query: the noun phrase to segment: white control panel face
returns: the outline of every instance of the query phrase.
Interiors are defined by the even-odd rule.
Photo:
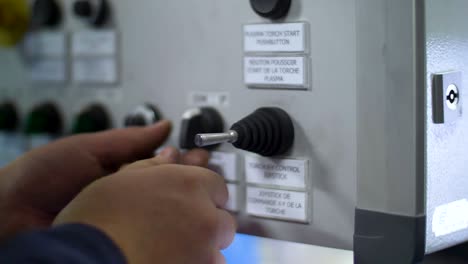
[[[341,0],[325,1],[292,1],[291,9],[285,18],[275,20],[265,19],[254,12],[248,0],[226,1],[143,1],[110,0],[113,20],[98,29],[69,14],[62,24],[39,35],[32,35],[25,46],[33,56],[41,59],[28,71],[20,67],[7,70],[9,76],[2,78],[11,87],[22,87],[26,96],[18,99],[18,106],[24,116],[34,107],[45,101],[53,101],[59,108],[64,120],[64,132],[71,132],[79,112],[92,104],[99,104],[107,110],[114,127],[123,127],[127,116],[138,106],[149,104],[157,107],[162,117],[173,121],[173,131],[167,145],[179,146],[184,113],[193,108],[210,107],[218,111],[227,130],[236,122],[262,107],[279,107],[290,115],[295,129],[294,142],[290,150],[279,156],[265,157],[224,144],[213,150],[209,167],[223,177],[228,185],[230,199],[226,207],[238,220],[240,232],[278,239],[348,249],[352,248],[354,212],[356,197],[356,58],[354,1]],[[31,146],[39,146],[49,141],[45,136],[29,139]],[[64,10],[72,10],[73,0],[62,0]],[[25,77],[32,81],[14,82]]]

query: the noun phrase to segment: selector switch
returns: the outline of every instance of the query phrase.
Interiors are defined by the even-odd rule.
[[[227,142],[232,144],[237,148],[259,154],[263,156],[273,156],[285,154],[292,146],[294,142],[295,132],[293,123],[289,115],[282,109],[274,107],[265,107],[257,110],[253,113],[233,125],[228,133],[208,134],[198,134],[195,138],[195,144],[200,147]]]
[[[195,136],[200,133],[218,133],[223,132],[224,128],[223,120],[221,116],[218,111],[212,108],[208,107],[204,107],[200,108],[196,108],[189,110],[185,112],[182,118],[182,123],[180,135],[180,147],[184,149],[192,149],[197,147],[194,141]],[[209,148],[214,148],[216,144],[212,144]]]
[[[266,18],[273,19],[279,19],[284,17],[288,14],[291,4],[291,0],[250,0],[250,3],[254,11],[259,15]]]
[[[0,131],[13,131],[17,129],[19,121],[18,113],[14,104],[10,102],[6,102],[2,104],[0,104]]]
[[[128,115],[125,119],[124,125],[127,127],[136,126],[148,126],[153,124],[156,123],[162,119],[160,113],[157,108],[149,104],[145,104],[145,105],[138,106],[133,112]]]
[[[78,0],[74,2],[73,9],[74,14],[79,17],[87,21],[91,26],[96,27],[100,27],[106,24],[110,17],[110,8],[108,2],[105,0]]]
[[[100,105],[96,104],[90,106],[86,108],[80,113],[78,115],[73,126],[72,133],[74,134],[87,133],[91,133],[103,131],[109,129],[111,126],[111,122],[110,117],[105,108]]]
[[[62,11],[59,5],[56,0],[34,0],[32,7],[32,11],[31,26],[33,30],[38,29],[44,27],[55,27],[59,25],[62,21]]]
[[[62,118],[58,109],[56,105],[52,103],[45,103],[36,107],[31,111],[26,120],[26,127],[25,132],[28,134],[46,134],[57,135],[62,133],[63,127],[63,123]]]

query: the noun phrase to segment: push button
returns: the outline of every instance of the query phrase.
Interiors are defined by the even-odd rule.
[[[10,132],[16,130],[17,127],[19,122],[18,114],[16,108],[14,104],[10,102],[6,102],[2,104],[0,104],[0,131],[6,131]]]
[[[62,21],[62,11],[58,3],[54,0],[35,0],[32,7],[32,13],[31,24],[33,29],[38,29],[44,27],[55,27],[59,25]]]
[[[291,3],[291,0],[250,0],[251,5],[255,12],[259,15],[266,18],[273,19],[279,19],[285,17],[289,11]]]
[[[103,131],[109,129],[111,126],[111,121],[109,115],[104,107],[96,104],[97,105],[92,105],[83,110],[76,118],[73,128],[72,132],[73,134],[86,133],[90,133]]]
[[[58,109],[53,103],[45,103],[38,106],[33,109],[28,116],[26,122],[26,134],[46,134],[57,135],[61,133],[63,129],[63,123],[62,118]]]

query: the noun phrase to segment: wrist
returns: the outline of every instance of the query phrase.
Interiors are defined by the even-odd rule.
[[[68,224],[63,224],[53,227],[53,232],[61,233],[65,236],[70,238],[69,241],[79,247],[86,247],[84,248],[92,247],[92,251],[100,258],[103,258],[102,263],[129,263],[121,247],[103,230],[93,225],[80,223],[66,223]]]
[[[128,246],[130,245],[129,241],[133,241],[126,236],[125,236],[123,231],[121,227],[115,226],[114,228],[112,224],[107,224],[102,221],[96,221],[98,220],[91,217],[86,219],[82,219],[64,218],[59,215],[56,219],[53,224],[53,228],[73,227],[77,227],[83,229],[88,229],[98,233],[103,237],[110,241],[115,248],[119,250],[120,254],[127,260],[129,260],[128,263],[137,263],[139,262],[134,262]]]

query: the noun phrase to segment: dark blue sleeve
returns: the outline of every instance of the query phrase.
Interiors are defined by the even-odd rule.
[[[48,229],[22,234],[10,241],[0,247],[0,263],[31,264],[61,264],[65,263],[70,264],[125,264],[126,260],[117,246],[101,231],[89,226],[77,224],[71,224]]]

